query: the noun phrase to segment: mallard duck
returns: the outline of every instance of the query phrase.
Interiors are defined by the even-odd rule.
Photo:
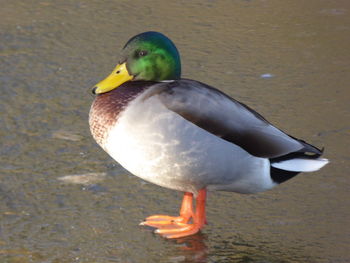
[[[257,112],[215,88],[194,80],[181,78],[181,68],[179,52],[173,42],[163,34],[156,32],[144,32],[131,38],[122,49],[121,58],[112,73],[93,88],[93,93],[97,95],[90,110],[89,121],[91,132],[97,143],[113,158],[129,172],[149,182],[171,189],[184,192],[179,216],[156,215],[148,217],[140,224],[156,228],[155,232],[167,238],[178,238],[195,234],[206,225],[205,203],[207,190],[228,191],[246,194],[252,194],[268,190],[293,177],[299,173],[317,171],[328,163],[328,159],[320,158],[323,151],[304,141],[291,136],[276,128]],[[195,196],[196,202],[195,210],[192,203]]]

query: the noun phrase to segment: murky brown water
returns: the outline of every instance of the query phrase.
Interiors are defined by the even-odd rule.
[[[242,1],[109,1],[87,0],[38,1],[2,0],[0,11],[0,99],[0,262],[224,262],[350,262],[350,183],[349,179],[350,105],[350,2],[346,0],[325,1],[321,0],[297,1],[262,0]],[[89,133],[87,118],[92,98],[89,88],[109,73],[117,61],[120,48],[132,35],[149,30],[161,31],[172,38],[181,52],[184,76],[202,81],[217,87],[256,109],[279,127],[316,145],[326,147],[326,155],[332,163],[318,173],[301,175],[276,189],[259,195],[247,196],[230,193],[210,193],[208,203],[208,219],[210,223],[200,235],[177,241],[169,241],[152,234],[150,230],[139,227],[138,223],[147,215],[159,212],[176,214],[182,194],[146,183],[126,172],[95,144]],[[84,175],[82,184],[72,184],[70,175]],[[262,74],[272,74],[271,78],[262,78]]]

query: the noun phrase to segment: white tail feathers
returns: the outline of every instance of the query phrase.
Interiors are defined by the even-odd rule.
[[[320,158],[316,159],[296,158],[297,159],[282,160],[284,161],[270,163],[272,164],[270,165],[276,168],[288,171],[303,172],[311,172],[316,171],[323,167],[324,166],[329,162],[328,159]]]

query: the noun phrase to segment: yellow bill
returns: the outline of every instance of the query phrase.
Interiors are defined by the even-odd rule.
[[[108,77],[101,81],[95,86],[93,91],[95,94],[99,94],[107,92],[112,90],[116,88],[127,81],[132,80],[134,76],[130,75],[126,67],[126,63],[122,63],[124,64],[118,64],[112,72]]]

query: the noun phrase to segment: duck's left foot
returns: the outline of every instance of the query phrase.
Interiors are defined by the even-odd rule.
[[[196,234],[200,229],[202,227],[198,224],[194,223],[195,224],[179,223],[175,223],[170,226],[162,228],[159,228],[154,232],[166,238],[167,238],[171,239],[184,237]]]
[[[139,225],[145,225],[150,226],[156,228],[155,232],[169,239],[174,238],[179,238],[196,234],[204,225],[206,223],[205,212],[206,189],[201,189],[198,194],[196,201],[196,211],[194,214],[192,205],[193,193],[185,193],[184,196],[180,212],[180,216],[175,217],[164,215],[156,215],[148,217]],[[190,219],[192,222],[190,225]]]
[[[178,217],[163,215],[155,215],[148,217],[144,220],[146,221],[141,222],[140,225],[144,225],[160,229],[161,228],[167,228],[173,225],[175,225],[181,223],[188,223],[188,222],[192,215],[188,216],[190,217],[184,216],[176,216]]]
[[[147,217],[140,225],[145,225],[157,228],[161,228],[172,227],[170,226],[175,225],[178,223],[188,223],[191,218],[192,216],[193,218],[193,204],[192,206],[193,198],[193,194],[191,193],[185,192],[184,195],[180,211],[180,216],[175,217],[171,216],[163,215],[155,215]]]

